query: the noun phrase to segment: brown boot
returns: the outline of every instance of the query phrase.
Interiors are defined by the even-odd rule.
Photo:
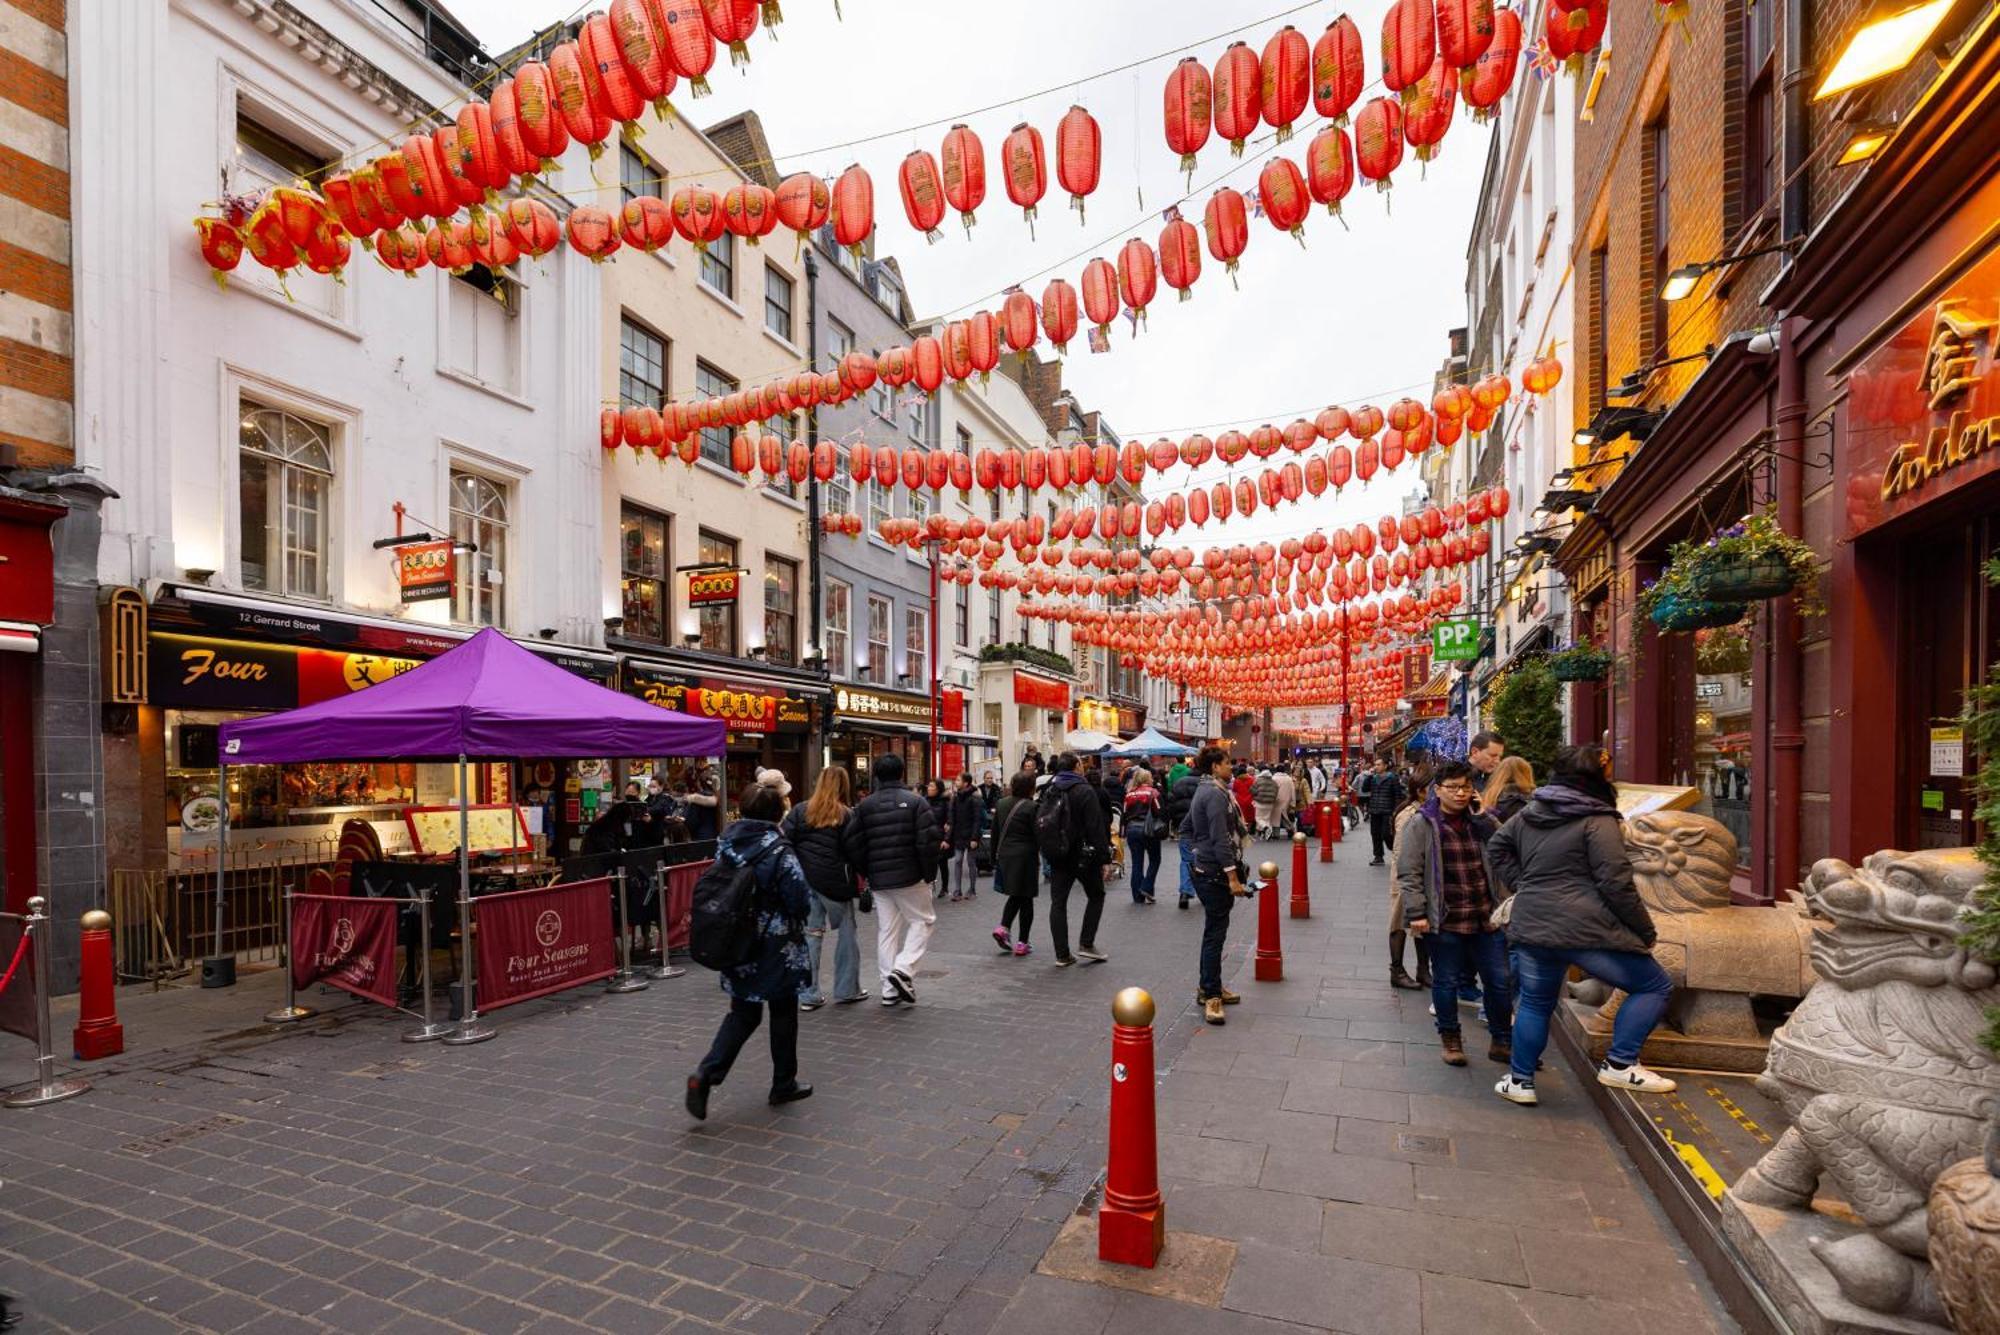
[[[1417,964],[1416,981],[1420,988],[1429,989],[1432,985],[1430,943],[1426,937],[1419,936],[1415,943],[1417,954]]]
[[[1511,1039],[1495,1037],[1491,1040],[1487,1056],[1489,1060],[1498,1063],[1511,1063]]]
[[[1449,1033],[1441,1035],[1442,1060],[1448,1065],[1464,1068],[1468,1063],[1460,1033]]]
[[[1407,935],[1404,931],[1391,931],[1390,936],[1391,966],[1390,979],[1393,989],[1416,990],[1420,984],[1410,976],[1403,965],[1404,949]]]

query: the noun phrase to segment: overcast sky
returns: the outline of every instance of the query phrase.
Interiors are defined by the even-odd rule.
[[[1344,8],[1362,29],[1370,80],[1379,76],[1379,25],[1388,0],[1303,4],[1282,15],[1283,0],[842,0],[843,20],[835,20],[834,0],[783,0],[784,24],[754,37],[748,69],[732,70],[721,52],[707,99],[675,94],[681,112],[704,127],[749,108],[760,114],[782,173],[806,169],[830,176],[859,160],[876,180],[879,253],[897,256],[920,314],[960,314],[1017,282],[1038,298],[1052,268],[1075,283],[1089,257],[1112,259],[1128,235],[1157,243],[1163,211],[1187,191],[1161,132],[1165,77],[1184,53],[1212,64],[1234,39],[1257,51],[1287,22],[1313,41]],[[1490,131],[1471,123],[1461,106],[1437,157],[1425,168],[1408,153],[1387,196],[1360,182],[1343,206],[1348,229],[1316,204],[1306,224],[1306,247],[1256,217],[1236,289],[1209,256],[1188,303],[1164,286],[1136,340],[1121,320],[1106,354],[1090,354],[1083,336],[1072,342],[1065,383],[1127,438],[1280,424],[1330,403],[1386,405],[1405,392],[1426,399],[1450,329],[1464,322],[1464,255]],[[969,240],[953,213],[933,246],[910,228],[897,195],[896,168],[914,147],[937,153],[945,130],[961,113],[986,146],[989,196]],[[1232,542],[1378,518],[1416,483],[1413,463],[1391,475],[1227,527]],[[1054,177],[1055,124],[1073,102],[1086,106],[1103,127],[1103,178],[1081,226]],[[1289,144],[1253,143],[1240,160],[1216,137],[1204,148],[1184,215],[1198,226],[1213,183],[1250,191],[1264,162],[1281,151],[1299,162],[1319,123],[1309,107]],[[1025,119],[1042,129],[1052,162],[1034,237],[1003,191],[998,154],[1007,131]],[[495,53],[576,11],[575,0],[452,0],[452,8]],[[1203,534],[1182,530],[1189,546],[1216,541],[1223,530],[1212,522]],[[1103,71],[1185,46],[1120,73]]]

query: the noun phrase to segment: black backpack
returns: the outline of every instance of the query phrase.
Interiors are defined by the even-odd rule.
[[[739,861],[725,848],[719,848],[715,860],[702,873],[693,888],[689,945],[690,955],[699,965],[720,972],[744,963],[754,954],[758,935],[756,917],[758,890],[755,865],[777,843],[775,836],[757,848],[748,861]]]
[[[1043,858],[1053,865],[1070,866],[1077,862],[1081,854],[1082,835],[1078,829],[1067,792],[1052,786],[1039,805],[1035,819],[1036,842]]]

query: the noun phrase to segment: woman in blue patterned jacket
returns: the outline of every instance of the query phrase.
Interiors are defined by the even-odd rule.
[[[810,985],[811,972],[805,932],[812,891],[795,853],[777,829],[787,809],[790,784],[780,771],[763,769],[739,801],[740,818],[723,831],[717,857],[751,866],[756,874],[758,942],[751,958],[722,972],[721,985],[732,1001],[707,1055],[687,1081],[686,1106],[695,1119],[706,1119],[709,1090],[721,1083],[769,1008],[773,1073],[769,1101],[773,1106],[810,1097],[813,1086],[797,1080],[798,995]]]

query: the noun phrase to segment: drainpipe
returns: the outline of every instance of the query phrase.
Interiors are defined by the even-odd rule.
[[[810,641],[815,654],[824,662],[821,547],[820,483],[809,474],[807,486],[807,504],[810,602],[809,625]],[[818,269],[815,253],[809,250],[805,255],[805,266],[808,328],[807,332],[809,365],[817,373],[817,309],[816,292]],[[807,438],[813,448],[818,446],[817,404],[807,410]]]

